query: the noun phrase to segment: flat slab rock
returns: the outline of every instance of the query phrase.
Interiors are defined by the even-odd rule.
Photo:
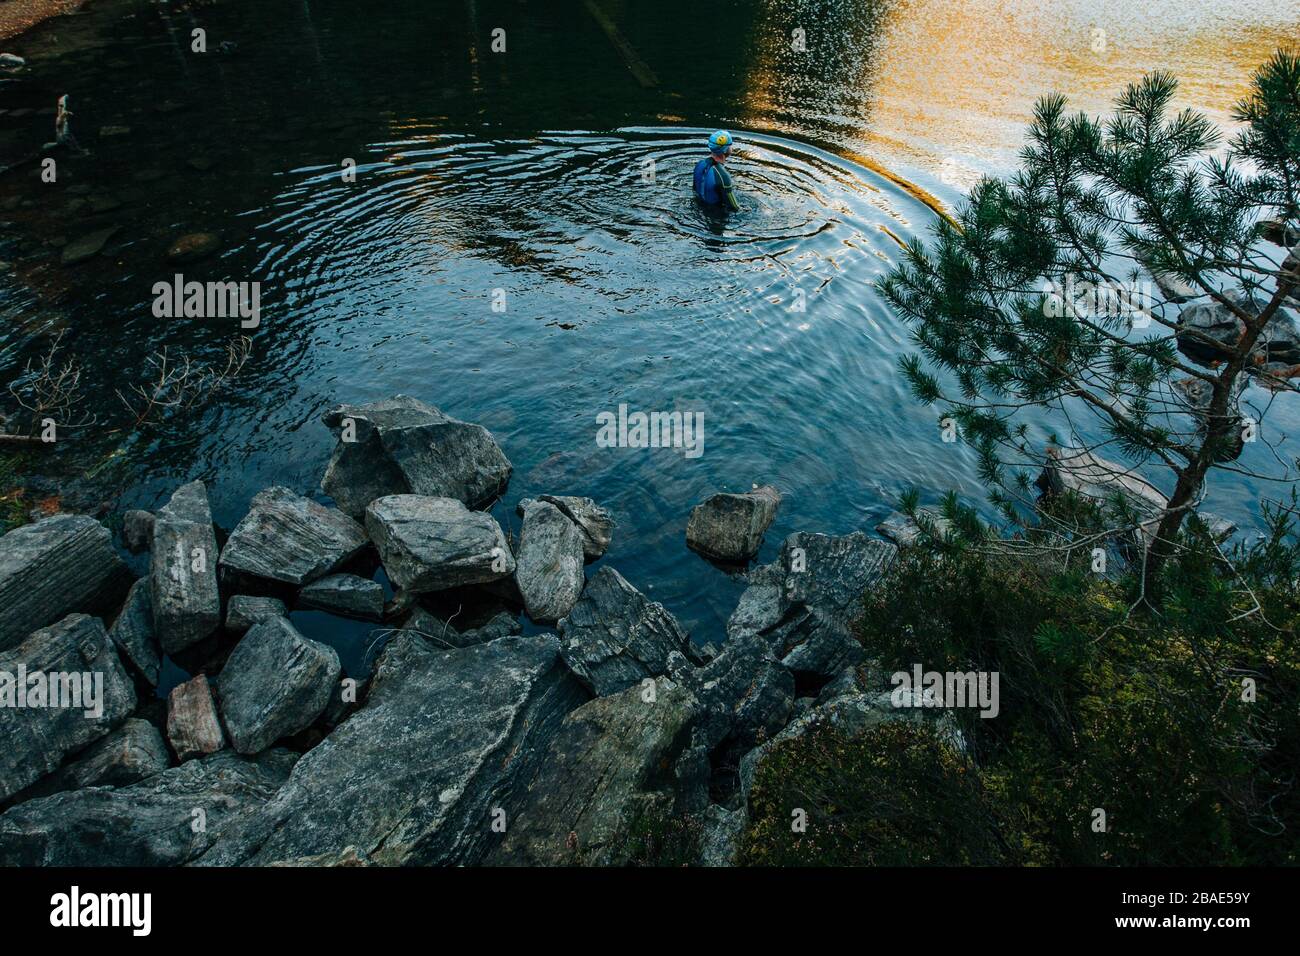
[[[538,501],[526,510],[520,535],[520,544],[516,558],[515,579],[529,617],[536,622],[553,623],[570,612],[582,592],[584,581],[584,553],[581,533],[577,525],[558,508],[548,502]]]
[[[256,813],[224,832],[198,863],[204,865],[320,863],[362,858],[381,865],[470,865],[480,862],[499,835],[492,832],[493,808],[503,808],[509,821],[564,715],[583,702],[585,695],[560,662],[555,636],[508,637],[463,649],[441,651],[411,632],[399,632],[383,650],[365,704],[303,757],[276,796]]]
[[[217,752],[225,747],[225,736],[219,721],[216,705],[207,676],[200,674],[172,689],[168,698],[167,735],[180,761]]]
[[[527,789],[525,802],[509,823],[503,840],[486,862],[496,865],[551,866],[569,864],[617,866],[628,864],[632,848],[631,834],[638,825],[646,826],[648,815],[672,815],[678,802],[671,775],[663,771],[675,762],[689,739],[689,730],[702,708],[688,690],[660,677],[651,696],[640,686],[588,702],[568,715],[548,747],[538,775]]]
[[[311,583],[299,592],[297,603],[298,608],[321,610],[346,616],[370,620],[378,620],[383,617],[385,597],[383,586],[377,581],[354,574],[343,573],[329,575]]]
[[[23,643],[0,654],[0,782],[0,801],[5,800],[59,768],[66,757],[111,732],[131,714],[137,702],[134,688],[100,620],[75,613],[52,625],[36,631]],[[18,695],[25,688],[25,700]]]
[[[383,496],[407,494],[454,498],[471,508],[487,504],[505,490],[513,468],[491,434],[481,426],[452,419],[435,407],[408,396],[400,395],[382,401],[360,405],[340,405],[325,414],[324,424],[339,431],[340,437],[322,480],[322,488],[348,514],[360,518],[370,503]]]
[[[64,792],[18,805],[0,817],[0,866],[176,866],[185,864],[208,849],[230,825],[264,805],[285,781],[297,755],[278,749],[251,760],[226,751],[171,768],[128,787],[100,787]],[[196,811],[201,811],[204,827],[195,830]]]
[[[329,508],[277,485],[264,490],[252,499],[249,512],[233,530],[221,554],[220,562],[223,569],[254,577],[301,586],[331,573],[359,554],[368,543],[365,531],[357,522],[337,509]]]
[[[74,612],[100,614],[124,594],[131,580],[128,570],[113,548],[109,530],[88,516],[58,514],[12,530],[0,537],[0,652],[23,642],[34,629],[51,624]]]
[[[275,742],[309,727],[325,709],[342,670],[336,650],[304,637],[284,618],[268,618],[251,627],[232,652],[216,681],[221,714],[233,748],[243,754],[259,753]]]
[[[895,544],[901,551],[917,545],[924,538],[924,532],[917,520],[906,514],[894,511],[886,519],[875,526],[875,530],[883,537]],[[916,513],[927,519],[936,533],[941,536],[947,536],[951,529],[951,522],[935,512],[922,509]]]
[[[164,653],[175,654],[213,634],[220,625],[220,599],[217,580],[218,551],[205,485],[196,481],[180,487],[168,503],[156,512],[150,563],[151,596],[155,632]]]
[[[735,563],[749,560],[758,552],[764,535],[774,519],[781,500],[779,492],[771,485],[765,485],[743,494],[725,493],[714,494],[693,509],[688,520],[686,538],[688,546],[699,553],[716,560]]]
[[[467,585],[486,583],[511,576],[515,569],[515,561],[499,524],[487,513],[471,511],[456,498],[395,495],[376,499],[366,509],[365,526],[375,544],[390,580],[400,589],[413,593],[436,591]]]
[[[560,621],[561,654],[578,679],[600,696],[620,691],[648,677],[656,677],[666,673],[670,653],[689,651],[688,638],[671,614],[660,603],[650,601],[615,570],[606,566],[595,574],[568,616]]]
[[[590,563],[604,555],[611,542],[615,521],[611,512],[588,497],[547,495],[543,494],[534,499],[526,498],[520,500],[516,508],[517,513],[522,519],[531,505],[537,501],[551,504],[577,525],[582,536],[584,559]]]

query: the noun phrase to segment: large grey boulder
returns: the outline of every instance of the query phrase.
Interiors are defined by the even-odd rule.
[[[559,624],[563,659],[582,682],[600,696],[620,691],[647,678],[666,674],[670,654],[675,651],[685,653],[689,650],[688,638],[671,614],[659,603],[650,601],[611,567],[605,566],[595,574],[571,612]]]
[[[345,513],[360,518],[372,501],[379,497],[406,494],[456,498],[469,507],[481,507],[505,491],[513,467],[489,432],[484,427],[452,419],[436,408],[409,396],[399,395],[383,401],[359,405],[339,405],[324,415],[325,425],[339,430],[340,436],[321,485]]]
[[[59,767],[64,758],[109,733],[129,716],[136,704],[136,692],[100,620],[81,614],[74,614],[53,625],[37,630],[19,646],[0,653],[0,802],[8,798]]]
[[[122,657],[129,661],[151,686],[158,686],[161,669],[161,660],[158,642],[155,636],[150,582],[148,578],[141,578],[133,584],[122,609],[110,629],[109,634]]]
[[[231,654],[217,679],[217,693],[220,709],[231,744],[238,753],[251,754],[264,750],[276,741],[307,728],[322,714],[339,679],[341,667],[337,652],[332,648],[304,637],[284,618],[269,618],[255,625],[242,639]]]
[[[780,560],[751,574],[749,585],[727,625],[731,640],[742,634],[756,634],[770,646],[774,655],[799,678],[823,682],[863,659],[864,653],[853,632],[868,589],[875,587],[897,556],[897,546],[856,532],[839,537],[801,532],[789,536],[783,544]]]
[[[523,805],[508,823],[503,841],[489,857],[489,864],[544,866],[570,864],[616,866],[628,864],[633,848],[631,834],[677,815],[678,801],[672,779],[663,769],[673,764],[688,741],[690,727],[701,707],[689,691],[661,677],[650,688],[637,685],[615,695],[593,699],[568,715],[547,748],[538,775],[527,788]]]
[[[582,537],[579,527],[556,507],[544,501],[538,501],[526,510],[521,531],[519,549],[516,558],[515,579],[529,617],[536,622],[552,623],[568,614],[580,596],[584,581],[584,557]]]
[[[155,632],[164,653],[175,654],[213,634],[220,625],[220,600],[217,581],[218,551],[205,485],[196,481],[180,487],[168,503],[156,512],[151,553],[150,580]]]
[[[383,617],[385,596],[383,586],[377,581],[348,573],[340,573],[326,576],[304,587],[299,593],[297,603],[298,608],[320,610],[351,617],[369,620],[378,620]]]
[[[755,634],[743,633],[728,641],[716,658],[702,667],[695,667],[679,657],[669,673],[701,701],[703,712],[700,725],[707,730],[707,744],[711,752],[725,742],[728,750],[744,752],[781,730],[789,720],[794,706],[796,687],[793,672],[774,657],[770,643]]]
[[[129,787],[94,787],[61,793],[20,804],[0,817],[0,866],[128,866],[157,867],[182,865],[206,850],[233,823],[263,805],[285,781],[296,755],[279,749],[250,760],[226,751],[157,773]]]
[[[368,543],[365,531],[357,522],[337,509],[329,508],[277,485],[262,491],[252,499],[249,512],[234,529],[221,554],[220,562],[223,569],[254,577],[301,586],[331,573],[360,553]]]
[[[521,518],[525,516],[529,507],[536,501],[551,504],[577,525],[582,536],[584,557],[587,562],[593,561],[604,555],[611,542],[615,521],[610,511],[588,497],[541,495],[534,499],[522,498],[515,509]]]
[[[765,533],[774,519],[781,500],[779,492],[773,486],[765,485],[745,494],[723,493],[712,495],[692,510],[686,529],[687,545],[707,557],[724,562],[744,562],[753,557],[758,551]]]
[[[1213,300],[1196,303],[1181,310],[1177,321],[1176,338],[1180,349],[1193,360],[1204,363],[1224,360],[1239,341],[1245,330],[1245,325],[1229,306]],[[1256,357],[1262,362],[1280,362],[1291,365],[1300,362],[1300,321],[1291,309],[1279,308],[1262,333],[1255,346]],[[1247,315],[1257,316],[1265,309],[1266,301],[1244,294],[1228,296],[1232,303]]]
[[[471,511],[456,498],[395,495],[376,499],[366,508],[365,523],[389,577],[398,588],[413,593],[436,591],[465,585],[485,583],[510,576],[515,568],[515,562],[499,524],[489,514]]]
[[[220,865],[337,861],[355,857],[386,865],[472,864],[480,862],[495,838],[491,827],[501,809],[508,824],[563,717],[581,703],[584,695],[558,659],[554,635],[504,638],[468,648],[442,651],[411,632],[399,632],[383,650],[364,705],[300,760],[288,782],[263,809],[224,834],[198,863]]]
[[[170,767],[171,757],[160,731],[146,720],[131,718],[90,746],[71,762],[36,783],[19,796],[24,800],[59,792],[97,786],[127,787]]]
[[[168,697],[167,736],[180,761],[185,761],[193,757],[215,753],[225,747],[225,737],[219,721],[216,705],[207,676],[201,674],[173,688]]]
[[[129,585],[130,573],[113,548],[110,531],[88,516],[60,514],[11,530],[0,538],[0,652],[21,643],[33,630],[53,623],[74,612],[99,614],[107,610]]]
[[[236,634],[243,634],[260,621],[268,618],[285,617],[288,609],[282,600],[270,597],[243,595],[236,595],[231,597],[228,603],[225,627],[227,631]]]

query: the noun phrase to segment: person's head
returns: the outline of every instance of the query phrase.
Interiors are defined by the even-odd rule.
[[[711,154],[713,158],[724,161],[729,157],[734,144],[734,138],[728,131],[718,130],[709,136],[708,143]]]

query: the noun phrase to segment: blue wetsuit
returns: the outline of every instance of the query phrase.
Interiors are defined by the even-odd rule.
[[[724,166],[709,156],[700,161],[694,169],[694,192],[701,201],[708,205],[715,206],[720,205],[733,210],[739,210],[740,206],[735,196],[731,178]]]

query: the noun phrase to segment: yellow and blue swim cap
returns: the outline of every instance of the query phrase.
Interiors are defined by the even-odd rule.
[[[716,154],[724,154],[730,152],[734,143],[734,138],[730,133],[724,130],[718,130],[711,134],[708,139],[710,151]]]

